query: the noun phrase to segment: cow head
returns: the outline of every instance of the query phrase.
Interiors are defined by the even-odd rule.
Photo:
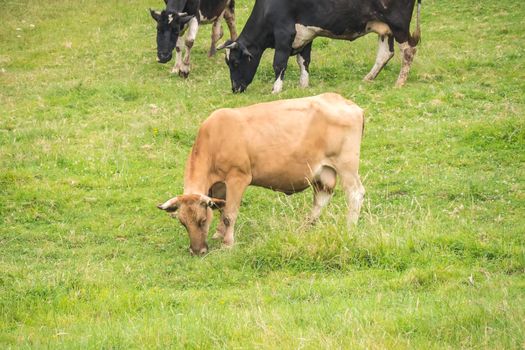
[[[250,53],[246,46],[240,42],[229,40],[217,48],[217,50],[225,49],[226,53],[225,60],[230,70],[230,75],[232,86],[232,91],[235,93],[240,92],[244,92],[247,87],[252,81],[257,69],[261,55],[259,52]]]
[[[150,9],[150,13],[152,17],[157,23],[157,61],[160,63],[166,63],[171,60],[173,51],[175,47],[181,31],[186,23],[191,20],[194,16],[183,13],[178,13],[164,10],[161,12],[155,11]]]
[[[209,197],[204,195],[191,194],[189,195],[181,195],[173,198],[158,206],[159,209],[169,212],[173,218],[178,218],[181,223],[187,230],[190,240],[190,254],[202,255],[206,253],[208,249],[206,241],[209,229],[213,216],[212,209],[218,209],[223,208],[226,202],[223,200]]]

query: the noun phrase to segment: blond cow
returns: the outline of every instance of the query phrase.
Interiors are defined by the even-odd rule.
[[[184,183],[184,194],[175,197],[158,206],[178,218],[188,232],[190,240],[190,254],[205,254],[208,248],[206,241],[213,214],[211,209],[220,209],[221,219],[213,238],[221,238],[226,246],[232,246],[234,242],[234,227],[243,193],[249,185],[259,186],[290,194],[302,191],[311,186],[314,194],[313,208],[308,221],[315,222],[330,199],[336,183],[336,173],[340,177],[347,199],[349,224],[357,222],[365,191],[358,174],[361,141],[364,122],[364,111],[351,101],[333,92],[317,96],[264,103],[233,109],[218,109],[201,126],[186,165]]]

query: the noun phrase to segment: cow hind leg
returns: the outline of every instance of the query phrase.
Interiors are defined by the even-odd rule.
[[[297,54],[296,58],[300,69],[300,76],[299,83],[300,87],[305,88],[309,87],[309,67],[311,55],[311,48],[312,44],[311,42],[305,46],[301,52]]]
[[[232,41],[236,40],[238,36],[237,34],[235,22],[235,17],[234,0],[231,0],[229,4],[227,6],[224,13],[224,18],[228,27],[230,33],[230,37]]]
[[[347,173],[342,177],[342,183],[346,195],[346,199],[348,208],[348,212],[347,221],[349,226],[357,224],[361,208],[364,198],[365,190],[356,171]]]
[[[211,43],[210,48],[208,53],[208,57],[211,57],[215,55],[216,51],[217,42],[222,38],[223,34],[223,32],[221,24],[222,15],[214,21],[212,25],[211,38]]]
[[[411,46],[408,41],[406,41],[399,44],[400,52],[401,50],[402,64],[401,69],[398,78],[396,82],[396,87],[400,87],[404,85],[407,79],[416,51],[417,50],[415,46]]]
[[[319,175],[315,176],[314,181],[312,185],[314,192],[313,206],[309,218],[308,216],[307,224],[314,224],[318,219],[324,207],[328,204],[331,199],[336,182],[336,173],[334,169],[329,167],[324,166],[320,171]]]
[[[383,68],[394,55],[394,40],[393,36],[388,35],[379,35],[378,40],[378,49],[375,63],[370,72],[365,76],[363,80],[368,81],[374,80]]]
[[[365,190],[360,180],[358,173],[359,166],[360,148],[363,124],[356,126],[348,136],[347,142],[343,146],[341,152],[341,158],[337,160],[336,165],[337,172],[341,180],[342,187],[343,187],[348,208],[347,220],[349,228],[353,225],[357,224],[361,208],[364,198]],[[364,123],[362,119],[360,123]]]

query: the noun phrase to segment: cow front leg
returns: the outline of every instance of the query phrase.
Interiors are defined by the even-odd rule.
[[[399,47],[401,52],[402,62],[402,66],[398,78],[396,82],[396,87],[400,87],[404,85],[408,77],[409,72],[417,49],[415,46],[413,47],[407,42],[399,43]]]
[[[378,38],[378,49],[375,63],[370,72],[365,76],[363,80],[370,81],[374,80],[383,68],[394,55],[394,40],[393,36],[380,35]]]
[[[216,51],[217,42],[222,38],[223,34],[223,32],[221,24],[222,15],[221,15],[213,22],[211,34],[211,43],[210,48],[208,53],[208,57],[211,57],[215,55]]]
[[[175,50],[175,64],[172,69],[170,73],[177,74],[178,74],[180,70],[182,54],[182,48],[184,40],[182,35],[180,35],[177,40]]]
[[[309,68],[311,53],[311,48],[312,44],[311,42],[305,46],[301,52],[297,54],[296,58],[300,69],[300,74],[299,83],[300,87],[305,88],[309,87]]]
[[[179,72],[179,76],[186,78],[189,76],[190,70],[190,62],[191,50],[193,46],[198,30],[198,20],[194,17],[188,22],[188,31],[186,35],[184,43],[185,47],[185,54],[181,64]]]
[[[287,62],[289,57],[289,52],[292,50],[278,50],[276,49],[273,66],[274,71],[275,75],[275,81],[273,85],[272,94],[280,93],[282,90],[284,77],[287,66]]]
[[[247,178],[239,176],[235,176],[234,178],[231,178],[226,181],[226,203],[221,216],[222,223],[225,229],[224,232],[223,242],[225,246],[230,247],[234,245],[234,227],[238,213],[243,193],[251,181]]]
[[[224,18],[228,27],[230,33],[230,37],[232,41],[236,40],[238,36],[237,34],[235,22],[235,18],[234,1],[232,0],[227,6],[224,13]]]

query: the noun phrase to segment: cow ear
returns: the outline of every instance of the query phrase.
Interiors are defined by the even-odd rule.
[[[252,54],[247,50],[249,49],[244,48],[242,51],[243,55],[247,56],[249,61],[252,61],[250,60],[254,58],[253,57]]]
[[[151,9],[149,9],[151,15],[154,20],[158,22],[160,19],[161,13],[157,11],[155,11]]]
[[[175,212],[179,208],[180,202],[179,197],[175,197],[171,199],[162,204],[157,205],[157,208],[169,212]]]
[[[210,199],[208,202],[208,207],[210,207],[212,209],[222,209],[226,205],[226,201],[221,199],[214,198],[210,198]]]

